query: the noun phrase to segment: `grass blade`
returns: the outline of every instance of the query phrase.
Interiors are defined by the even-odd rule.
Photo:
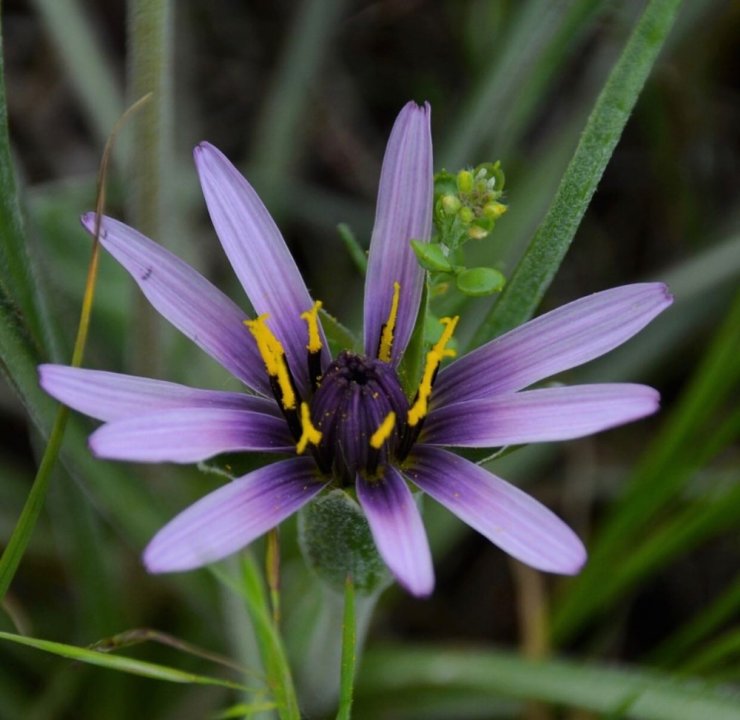
[[[562,660],[529,661],[511,653],[434,647],[426,649],[395,646],[368,651],[365,655],[357,689],[357,699],[364,705],[375,699],[384,710],[392,707],[395,694],[415,690],[422,695],[430,688],[483,694],[492,700],[502,697],[539,700],[606,714],[619,711],[636,720],[696,720],[701,717],[716,720],[739,720],[737,693],[693,681],[682,682],[664,673],[608,667],[593,662],[579,663]]]
[[[637,24],[598,99],[548,212],[498,300],[475,334],[472,345],[478,345],[522,323],[532,316],[559,267],[569,247],[652,67],[673,23],[680,0],[651,0]]]
[[[136,659],[113,655],[76,646],[4,632],[0,631],[0,639],[34,648],[72,660],[110,669],[168,682],[179,683],[212,685],[239,690],[245,689],[242,685],[228,680],[190,673],[175,668]]]

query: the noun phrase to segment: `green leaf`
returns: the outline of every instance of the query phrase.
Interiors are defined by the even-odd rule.
[[[173,683],[199,684],[212,685],[239,690],[246,690],[245,686],[228,680],[195,674],[158,664],[110,654],[66,644],[23,636],[0,631],[0,639],[5,640],[37,649],[72,660],[102,667],[109,669]]]
[[[637,24],[604,87],[589,118],[579,143],[546,215],[498,301],[475,333],[472,345],[477,346],[528,320],[534,313],[564,258],[658,54],[672,26],[680,0],[651,0]]]
[[[366,651],[356,691],[358,707],[367,708],[374,699],[386,713],[393,705],[395,697],[414,691],[422,695],[429,689],[443,689],[448,692],[467,691],[495,701],[502,697],[542,701],[586,710],[603,715],[619,712],[637,720],[693,720],[708,718],[712,720],[739,720],[737,693],[704,684],[695,679],[683,681],[661,672],[606,667],[595,662],[579,663],[556,659],[532,661],[513,653],[467,649],[450,649],[442,647],[416,648],[405,646],[390,646]]]
[[[19,202],[8,129],[4,78],[2,34],[0,31],[0,291],[2,295],[2,311],[22,326],[36,348],[41,348],[45,354],[56,354],[56,344],[48,312],[49,303],[43,291],[43,285],[33,267]]]
[[[410,243],[419,263],[424,269],[434,272],[452,272],[453,268],[443,250],[442,246],[436,243],[425,243],[415,240],[411,240]]]
[[[506,280],[503,274],[496,269],[485,267],[477,267],[463,270],[456,277],[457,288],[466,295],[474,297],[479,297],[489,295],[501,291],[505,284]]]

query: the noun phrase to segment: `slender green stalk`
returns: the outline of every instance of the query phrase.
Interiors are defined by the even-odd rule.
[[[269,590],[273,621],[276,627],[279,626],[281,614],[280,605],[280,560],[279,529],[276,527],[269,531],[267,535],[266,548],[266,557],[265,562],[267,583]]]
[[[671,28],[681,0],[651,0],[638,22],[596,102],[577,147],[547,214],[497,302],[476,332],[472,344],[478,345],[530,319],[555,275],[569,247],[659,52]]]
[[[367,269],[367,255],[356,239],[349,225],[345,223],[341,223],[337,226],[337,230],[354,264],[362,277],[365,277]]]
[[[72,660],[110,669],[168,682],[178,683],[212,685],[237,690],[243,690],[245,686],[228,680],[186,672],[171,667],[140,660],[110,654],[71,645],[4,632],[0,632],[0,640],[12,642],[34,648]]]
[[[248,609],[254,625],[263,665],[267,674],[269,685],[275,699],[281,720],[300,720],[300,712],[290,669],[282,642],[272,618],[268,599],[258,567],[251,556],[247,556],[243,563],[243,587]]]
[[[340,691],[339,708],[336,720],[350,720],[353,696],[353,691],[356,662],[356,613],[354,584],[349,574],[345,582],[344,599],[344,610],[342,632],[342,649],[340,679]]]
[[[27,546],[43,506],[52,472],[57,460],[69,414],[68,407],[61,405],[57,412],[53,427],[36,476],[24,508],[0,560],[0,600],[5,595],[16,572]],[[71,364],[75,367],[81,366],[87,339],[94,296],[98,265],[100,225],[105,202],[105,181],[114,139],[123,122],[149,99],[147,95],[136,103],[122,116],[113,131],[103,152],[98,180],[96,211],[96,223],[86,284]]]
[[[149,237],[162,243],[167,209],[165,180],[170,164],[170,145],[172,137],[171,108],[172,24],[170,0],[132,0],[128,4],[129,75],[127,93],[129,98],[137,98],[152,92],[152,100],[133,126],[134,138],[130,172],[131,181],[129,215],[132,225]],[[159,352],[157,320],[144,296],[137,296],[139,300],[134,320],[136,332],[132,334],[132,362],[136,372],[147,375],[156,374]]]
[[[41,347],[52,357],[58,354],[56,338],[48,310],[49,302],[46,293],[32,262],[28,239],[24,227],[10,146],[8,127],[4,75],[2,29],[0,26],[0,295],[3,301],[3,308],[10,315],[22,316],[25,331],[32,335],[34,344]]]

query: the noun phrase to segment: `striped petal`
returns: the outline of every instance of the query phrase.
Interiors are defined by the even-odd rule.
[[[450,403],[486,398],[492,395],[515,391],[600,356],[627,341],[670,305],[673,300],[665,285],[657,282],[622,286],[587,296],[541,316],[495,339],[451,364],[439,373],[432,398],[435,408]]]
[[[575,574],[580,570],[586,560],[586,552],[581,542],[571,529],[549,510],[521,490],[463,458],[438,448],[421,446],[416,449],[405,475],[421,489],[503,550],[517,559],[537,569],[562,574]]]
[[[154,308],[179,330],[248,386],[265,394],[271,394],[269,383],[255,343],[243,323],[248,316],[214,286],[190,266],[159,245],[121,222],[105,217],[102,222],[100,241],[103,246],[131,275]],[[84,226],[92,235],[94,231],[95,213],[88,213],[81,218]]]
[[[243,548],[299,509],[316,495],[326,484],[317,479],[314,462],[307,458],[290,458],[261,468],[210,493],[177,516],[156,534],[144,552],[143,560],[148,570],[154,573],[190,570],[221,559]]]
[[[38,367],[41,387],[53,397],[68,406],[93,418],[107,422],[166,410],[196,408],[228,408],[274,415],[278,412],[274,402],[246,394],[193,388],[175,383],[116,373],[49,364],[45,364]]]
[[[297,267],[278,229],[266,208],[252,187],[227,158],[217,148],[204,141],[194,149],[194,156],[205,199],[213,225],[227,255],[256,312],[270,314],[269,324],[278,339],[283,343],[289,363],[304,397],[310,387],[306,361],[307,327],[300,315],[312,308],[313,303]],[[323,331],[319,325],[323,347],[322,368],[328,364],[329,356]]]
[[[394,467],[387,466],[383,478],[370,482],[358,477],[356,487],[358,498],[368,521],[376,545],[381,556],[399,583],[413,595],[422,597],[430,595],[434,586],[434,575],[430,550],[421,517],[413,497],[405,481]]]
[[[443,406],[431,412],[425,424],[421,441],[428,444],[467,447],[500,447],[508,445],[565,440],[582,437],[644,417],[658,410],[660,394],[652,388],[642,385],[622,383],[588,385],[539,389],[495,397],[487,400],[475,400]]]
[[[431,109],[427,103],[423,108],[409,102],[398,116],[389,139],[382,167],[374,226],[369,253],[364,302],[364,345],[367,356],[376,356],[383,326],[389,318],[394,294],[394,283],[399,282],[400,291],[396,322],[391,352],[392,363],[396,364],[405,350],[417,316],[425,273],[417,261],[410,244],[411,239],[428,242],[431,232],[433,191],[432,176],[432,151],[430,121]]]
[[[294,442],[283,419],[255,412],[224,408],[190,408],[163,411],[138,417],[129,417],[105,424],[90,436],[89,443],[94,454],[102,458],[143,462],[165,462],[188,463],[197,462],[221,453],[247,451],[285,452],[294,450]]]

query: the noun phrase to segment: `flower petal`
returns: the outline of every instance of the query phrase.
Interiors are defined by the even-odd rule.
[[[91,417],[106,422],[163,410],[195,408],[230,408],[275,415],[278,411],[273,401],[241,393],[199,389],[164,381],[110,372],[50,364],[39,365],[40,385],[48,394],[68,406]]]
[[[143,560],[149,572],[155,573],[190,570],[221,559],[241,549],[292,514],[314,497],[326,484],[317,479],[314,461],[308,458],[290,458],[261,468],[210,493],[178,515],[156,534],[144,552]]]
[[[100,241],[103,246],[130,273],[154,308],[179,330],[248,386],[267,395],[271,392],[264,366],[251,335],[243,324],[246,314],[194,269],[161,246],[121,222],[105,217],[102,222]],[[82,218],[83,225],[92,235],[95,225],[95,213],[87,213]]]
[[[195,148],[194,156],[208,210],[216,232],[233,267],[257,314],[269,313],[270,317],[269,325],[277,337],[284,345],[289,363],[304,396],[310,386],[306,361],[307,327],[300,315],[311,309],[313,303],[294,260],[270,214],[252,187],[227,158],[217,148],[204,141]],[[328,364],[329,355],[323,331],[319,325],[323,347],[322,368]]]
[[[672,298],[666,286],[660,283],[642,283],[618,287],[587,296],[541,316],[493,340],[451,364],[440,372],[431,398],[435,407],[450,403],[485,398],[491,395],[519,390],[533,383],[582,364],[602,355],[625,342],[671,304]]]
[[[197,462],[224,452],[251,451],[280,452],[293,451],[295,446],[284,419],[249,411],[224,408],[189,408],[163,411],[139,417],[129,417],[105,424],[90,436],[89,443],[95,455],[102,458],[143,462],[165,462],[188,463]]]
[[[648,386],[624,383],[545,388],[494,397],[486,400],[476,400],[442,406],[430,413],[423,430],[421,441],[428,444],[467,447],[500,447],[508,445],[565,440],[582,437],[644,417],[658,410],[660,393]]]
[[[416,597],[428,596],[434,588],[434,574],[430,550],[421,517],[413,497],[405,481],[394,467],[387,466],[382,480],[365,481],[358,476],[356,487],[358,498],[368,521],[376,545],[381,556],[399,583]]]
[[[586,559],[586,553],[582,543],[572,530],[547,508],[521,490],[465,459],[441,449],[419,445],[405,474],[421,489],[495,544],[517,559],[537,569],[563,574],[575,574],[580,570]]]
[[[432,150],[430,120],[431,110],[428,104],[421,108],[411,101],[403,108],[393,127],[386,150],[381,173],[374,227],[370,246],[364,298],[364,344],[366,355],[376,356],[383,326],[388,319],[393,298],[395,281],[400,285],[399,305],[391,352],[392,362],[396,364],[406,348],[417,316],[425,273],[418,262],[410,245],[412,239],[428,243],[431,231],[433,191],[432,172]]]

